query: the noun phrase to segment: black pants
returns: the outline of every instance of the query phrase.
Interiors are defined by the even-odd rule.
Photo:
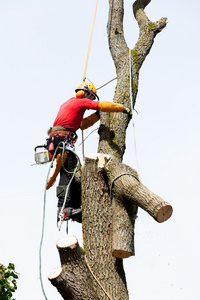
[[[73,179],[69,187],[68,186],[68,185],[70,181],[77,163],[77,161],[76,157],[73,153],[69,152],[68,151],[66,160],[64,164],[64,168],[61,169],[60,173],[60,177],[59,184],[57,188],[58,206],[59,207],[61,207],[63,204],[64,199],[66,191],[68,190],[68,192],[66,203],[65,207],[71,207],[76,208],[76,202],[75,195],[73,195],[74,190],[74,186],[75,184]],[[67,173],[66,171],[67,169]]]
[[[68,186],[69,183],[73,175],[73,173],[77,164],[77,160],[76,156],[73,152],[69,151],[67,154],[67,156],[66,160],[64,164],[64,168],[61,169],[60,173],[60,177],[59,184],[57,187],[58,207],[62,207],[63,205],[64,200],[66,192],[67,190],[68,192],[65,207],[69,207],[76,208],[80,207],[81,203],[80,191],[77,190],[74,179],[72,181],[69,187]],[[57,147],[60,143],[64,141],[64,137],[56,137],[53,142],[54,144],[54,152],[57,148],[57,154],[62,151],[62,149],[58,149]]]

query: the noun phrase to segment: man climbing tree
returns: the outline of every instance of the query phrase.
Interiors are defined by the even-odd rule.
[[[75,237],[67,237],[57,242],[57,246],[60,256],[61,266],[49,274],[49,279],[58,290],[64,299],[111,299],[116,300],[129,299],[122,259],[134,255],[134,225],[138,206],[142,208],[158,222],[165,222],[172,215],[172,206],[154,194],[141,184],[135,171],[130,167],[122,163],[125,147],[126,130],[130,120],[127,114],[101,113],[100,121],[98,153],[93,155],[86,155],[80,172],[76,174],[75,182],[78,188],[81,185],[83,249],[80,248]],[[119,103],[132,110],[135,104],[138,88],[139,71],[152,46],[155,37],[166,25],[167,21],[164,17],[157,22],[151,22],[146,15],[144,10],[151,0],[136,0],[133,5],[133,12],[140,30],[139,38],[133,50],[128,48],[123,34],[123,0],[110,0],[109,5],[109,13],[107,29],[110,51],[115,65],[117,76],[117,83],[113,103]]]
[[[63,218],[60,214],[64,214],[64,219],[68,219],[70,218],[78,222],[82,222],[81,199],[77,196],[75,183],[71,179],[78,159],[73,151],[69,151],[69,146],[73,146],[77,139],[76,131],[80,128],[83,130],[88,128],[98,121],[100,116],[99,111],[106,112],[122,112],[127,114],[131,117],[130,109],[126,108],[122,104],[118,104],[106,101],[98,102],[92,100],[99,99],[96,93],[96,89],[92,83],[84,82],[75,89],[76,97],[72,97],[61,106],[52,127],[48,130],[49,138],[47,143],[49,152],[53,158],[53,155],[57,156],[57,161],[56,168],[52,176],[47,183],[47,189],[49,189],[53,184],[59,171],[60,171],[60,180],[57,188],[58,206],[58,219]],[[86,109],[96,110],[97,111],[88,117],[83,119]],[[64,154],[63,161],[64,159],[64,165],[62,168],[62,160],[61,153],[64,148],[64,151],[67,143],[68,149]],[[64,208],[62,213],[62,207]]]

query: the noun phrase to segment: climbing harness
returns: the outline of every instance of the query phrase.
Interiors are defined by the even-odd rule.
[[[67,130],[59,130],[53,131],[49,134],[49,138],[46,140],[46,144],[36,146],[34,150],[35,150],[35,160],[36,164],[42,164],[50,162],[53,158],[54,148],[54,143],[56,142],[56,138],[61,138],[67,143],[73,146],[78,138],[76,133],[66,129]],[[38,152],[38,149],[41,149],[43,150]]]

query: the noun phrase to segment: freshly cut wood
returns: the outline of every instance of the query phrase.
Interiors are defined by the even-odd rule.
[[[56,243],[57,248],[61,249],[65,249],[67,252],[69,249],[73,249],[77,247],[78,245],[78,241],[76,237],[74,236],[67,236],[57,241],[57,245]]]
[[[50,272],[48,278],[54,286],[58,289],[60,294],[62,295],[63,299],[74,299],[81,300],[86,299],[99,300],[95,292],[93,284],[93,279],[92,275],[88,269],[87,264],[85,260],[84,252],[79,246],[77,238],[74,236],[68,236],[64,238],[59,240],[58,240],[56,245],[58,249],[61,263],[61,267],[57,268]]]
[[[161,205],[160,210],[158,207],[157,211],[157,215],[156,220],[160,223],[161,223],[167,220],[171,217],[173,210],[171,205],[168,205],[166,204],[162,206]]]
[[[92,159],[97,161],[98,167],[99,168],[101,169],[105,167],[105,166],[111,158],[111,156],[107,154],[99,153],[89,153],[85,155],[85,158]]]
[[[62,272],[62,268],[61,267],[57,267],[59,268],[56,268],[49,273],[48,278],[53,284],[53,280],[59,281],[58,280],[60,279],[58,279]]]

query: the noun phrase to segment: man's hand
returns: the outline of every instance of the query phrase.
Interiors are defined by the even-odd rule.
[[[132,113],[129,108],[124,108],[123,113],[129,114],[128,115],[131,120],[132,116]]]

